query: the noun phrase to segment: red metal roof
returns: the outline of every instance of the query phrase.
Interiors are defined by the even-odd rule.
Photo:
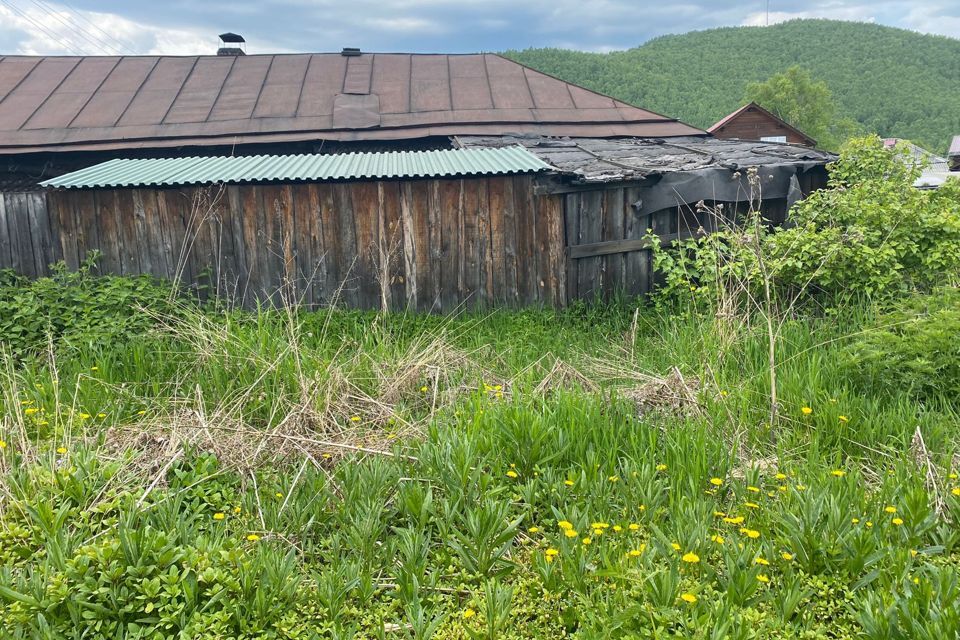
[[[9,56],[0,58],[0,154],[46,151],[122,149],[314,140],[393,140],[436,135],[494,135],[508,133],[603,137],[665,137],[703,134],[699,129],[546,75],[494,54],[365,54],[349,58],[338,53],[234,56],[152,57],[45,57]]]

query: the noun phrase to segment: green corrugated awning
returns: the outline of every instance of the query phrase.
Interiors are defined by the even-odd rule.
[[[416,178],[514,174],[545,171],[553,168],[520,145],[500,148],[482,148],[368,153],[272,155],[211,157],[189,157],[154,159],[116,159],[45,181],[42,186],[58,188],[107,188],[267,182]]]

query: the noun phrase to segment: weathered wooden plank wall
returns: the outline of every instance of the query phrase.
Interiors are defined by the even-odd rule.
[[[561,196],[534,196],[531,175],[436,180],[225,186],[169,189],[73,190],[4,195],[0,205],[0,268],[9,267],[34,278],[49,273],[48,265],[63,259],[72,270],[93,250],[101,252],[100,271],[122,275],[151,274],[196,288],[201,295],[222,295],[248,307],[258,301],[293,302],[312,307],[338,302],[349,307],[441,311],[498,306],[565,305],[566,277]]]

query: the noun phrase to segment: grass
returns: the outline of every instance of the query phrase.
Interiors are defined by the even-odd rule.
[[[309,313],[217,313],[186,307],[154,317],[155,330],[115,341],[75,341],[26,360],[6,357],[2,375],[0,471],[0,615],[9,637],[461,638],[652,637],[747,638],[948,637],[960,629],[956,476],[953,467],[958,421],[953,400],[869,387],[849,362],[849,337],[872,323],[874,314],[866,305],[844,310],[842,324],[834,317],[798,317],[785,324],[777,354],[781,421],[771,430],[766,338],[763,327],[689,314],[667,314],[621,302],[603,307],[431,317],[336,311]]]

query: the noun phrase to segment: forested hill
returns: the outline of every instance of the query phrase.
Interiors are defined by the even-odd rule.
[[[849,117],[862,124],[867,131],[909,139],[943,153],[952,135],[960,134],[960,40],[870,24],[822,20],[798,20],[768,27],[733,27],[659,37],[633,49],[602,54],[556,49],[533,49],[505,52],[508,57],[558,77],[706,128],[742,104],[746,83],[761,81],[796,64],[806,67],[817,80],[825,80],[833,93],[840,117]]]

